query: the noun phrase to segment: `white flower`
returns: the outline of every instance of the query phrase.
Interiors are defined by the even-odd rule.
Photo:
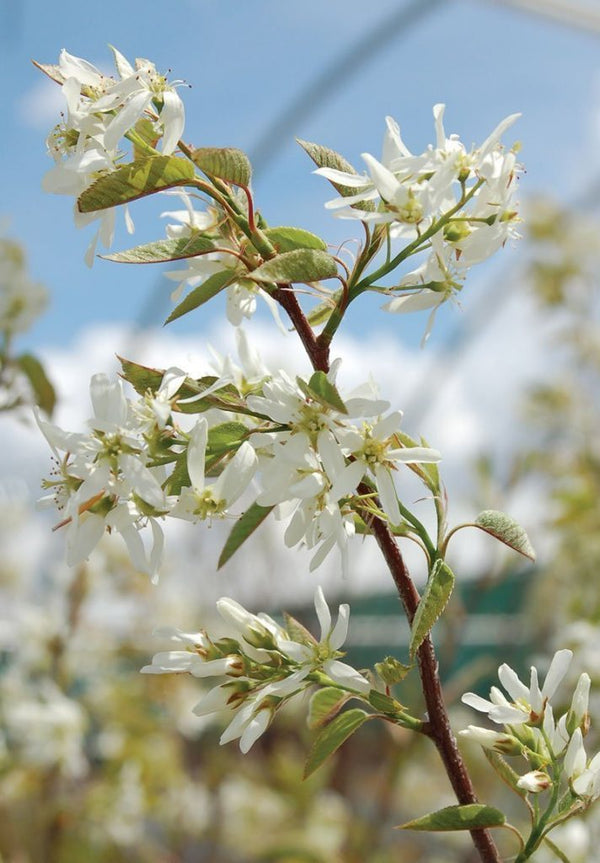
[[[439,451],[426,447],[406,447],[400,445],[396,433],[400,430],[401,412],[394,412],[372,424],[364,423],[361,429],[347,427],[336,430],[335,434],[345,452],[352,457],[353,461],[346,472],[334,481],[332,494],[341,496],[350,493],[356,486],[364,473],[372,473],[382,506],[391,523],[395,525],[399,523],[401,518],[392,472],[396,470],[396,464],[427,463],[437,463],[441,458]]]
[[[116,67],[121,80],[112,84],[100,98],[93,103],[93,113],[110,113],[111,117],[104,134],[104,145],[109,150],[116,148],[120,140],[135,124],[142,116],[158,117],[163,137],[162,151],[166,154],[173,153],[182,135],[185,121],[184,106],[174,87],[182,82],[167,83],[166,78],[157,72],[155,65],[150,60],[137,58],[134,67],[113,47]]]
[[[65,516],[59,526],[67,526],[67,562],[72,566],[88,557],[106,530],[119,532],[125,541],[134,565],[154,577],[160,565],[163,548],[163,533],[155,518],[167,512],[167,502],[157,474],[147,466],[148,452],[136,416],[124,394],[120,381],[112,382],[104,375],[94,375],[91,380],[90,392],[95,414],[89,422],[91,429],[88,434],[68,433],[37,416],[39,427],[51,446],[57,467],[54,477],[43,482],[43,487],[52,491],[42,502],[53,502]],[[139,532],[148,524],[151,528],[152,542],[148,553]]]
[[[349,665],[338,660],[339,650],[346,641],[348,630],[350,609],[348,603],[339,606],[337,623],[333,625],[330,611],[324,596],[321,586],[315,590],[314,604],[320,626],[320,642],[301,643],[276,636],[279,649],[301,667],[310,670],[321,670],[336,684],[344,688],[354,689],[364,694],[370,692],[370,684],[362,675]]]
[[[588,764],[587,757],[583,743],[583,736],[580,728],[576,728],[568,745],[564,760],[564,768],[565,774],[569,781],[573,793],[591,802],[600,796],[600,753],[594,756]]]
[[[205,475],[206,449],[208,437],[208,424],[206,418],[202,417],[191,430],[187,453],[187,465],[191,486],[183,489],[177,503],[174,507],[171,515],[193,521],[223,516],[227,510],[246,490],[256,470],[258,460],[253,448],[247,441],[243,442],[235,454],[212,485],[207,485]]]
[[[498,671],[500,681],[513,700],[509,701],[497,687],[492,687],[489,702],[474,693],[467,693],[462,696],[462,701],[475,709],[488,714],[490,719],[499,724],[516,725],[525,723],[538,724],[543,718],[546,705],[552,697],[566,673],[572,658],[572,651],[564,649],[556,652],[551,663],[542,688],[539,687],[537,668],[531,667],[530,684],[528,688],[519,678],[515,671],[506,664],[501,665]]]

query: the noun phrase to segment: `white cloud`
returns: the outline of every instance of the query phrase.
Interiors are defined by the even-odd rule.
[[[35,130],[46,132],[54,126],[59,120],[61,111],[65,110],[66,105],[61,87],[40,73],[40,77],[23,95],[18,106],[18,116],[23,124]]]

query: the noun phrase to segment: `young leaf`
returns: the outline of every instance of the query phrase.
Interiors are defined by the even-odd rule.
[[[283,614],[285,621],[285,627],[289,635],[291,640],[303,644],[308,645],[312,647],[316,647],[318,643],[317,639],[312,635],[306,627],[290,614],[284,610]]]
[[[188,313],[199,307],[215,296],[235,279],[236,274],[234,270],[230,269],[224,269],[213,274],[189,293],[182,302],[178,304],[168,317],[165,322],[165,325]]]
[[[50,64],[44,64],[37,62],[39,61],[32,60],[33,65],[35,66],[52,80],[61,85],[65,83],[65,78],[58,65]]]
[[[381,713],[393,715],[398,713],[398,711],[403,709],[401,703],[392,697],[373,689],[371,689],[369,693],[369,702],[374,709]]]
[[[393,686],[405,679],[414,666],[406,666],[394,657],[390,656],[386,656],[383,661],[374,664],[375,670],[379,676],[387,686]]]
[[[179,495],[184,487],[191,487],[191,482],[187,466],[187,451],[180,454],[175,467],[168,479],[165,486],[165,493],[172,495]]]
[[[347,409],[336,388],[328,379],[325,373],[321,371],[318,371],[313,373],[308,383],[298,377],[296,379],[299,387],[307,398],[317,401],[324,406],[335,410],[343,414],[347,414]]]
[[[204,173],[211,177],[215,177],[233,185],[245,187],[249,186],[252,174],[252,168],[249,159],[242,150],[230,147],[226,148],[206,147],[195,149],[192,154],[192,160]]]
[[[418,649],[443,611],[449,599],[453,589],[455,578],[452,571],[443,560],[438,558],[435,562],[429,576],[425,590],[418,606],[412,622],[410,648],[410,655],[413,659]]]
[[[101,176],[79,196],[77,204],[80,213],[88,213],[127,203],[158,191],[179,186],[190,185],[195,176],[194,167],[188,160],[172,156],[153,156],[129,163],[114,171]]]
[[[35,402],[48,416],[51,416],[56,403],[56,394],[53,386],[47,376],[43,366],[39,360],[31,354],[25,353],[16,358],[16,363],[28,379]]]
[[[525,531],[514,519],[502,512],[493,510],[488,510],[480,513],[476,519],[474,525],[491,535],[509,547],[533,561],[536,559],[536,554]]]
[[[319,689],[311,698],[309,706],[308,719],[308,727],[312,730],[325,726],[336,716],[347,701],[352,697],[350,693],[345,692],[335,687],[325,687]]]
[[[134,263],[139,264],[158,263],[183,259],[197,256],[211,251],[215,246],[214,242],[206,237],[196,234],[189,237],[173,239],[165,239],[137,246],[125,251],[99,256],[103,259],[121,263]]]
[[[352,174],[358,173],[350,163],[345,158],[335,151],[324,146],[302,140],[303,139],[295,139],[319,168],[324,167],[331,168]],[[356,188],[332,182],[332,184],[341,196],[345,197],[355,195],[357,192]],[[362,201],[352,206],[364,210],[372,211],[376,208],[372,201]]]
[[[325,251],[327,247],[325,241],[316,235],[306,230],[294,227],[279,226],[265,229],[264,233],[279,253],[283,253],[295,250],[301,248],[315,249]]]
[[[253,503],[242,515],[237,521],[230,533],[226,541],[219,558],[217,568],[220,569],[232,556],[244,542],[259,526],[269,514],[274,507],[270,505],[266,507]]]
[[[419,831],[448,831],[482,829],[502,826],[507,821],[504,813],[493,807],[482,804],[451,805],[450,806],[400,825],[399,829],[403,829]]]
[[[236,389],[232,384],[225,385],[204,398],[201,397],[203,391],[214,385],[217,380],[216,376],[207,376],[197,379],[187,378],[177,394],[177,400],[173,406],[173,410],[181,413],[192,414],[202,413],[212,407],[216,407],[238,413],[251,413],[247,408]],[[119,357],[122,368],[122,377],[129,382],[140,395],[145,395],[148,390],[156,392],[160,386],[165,371],[147,367]],[[195,398],[192,402],[185,403],[185,399]]]
[[[304,774],[305,779],[311,775],[360,727],[373,716],[358,708],[342,712],[320,732],[313,743],[312,747],[305,765]]]
[[[248,274],[248,278],[261,282],[310,282],[337,277],[337,265],[333,257],[326,252],[319,249],[300,248],[285,252],[265,262],[260,266]]]
[[[229,421],[214,426],[209,430],[207,442],[207,451],[211,456],[220,455],[232,449],[237,449],[246,438],[248,433],[248,429],[244,424],[233,421]]]
[[[307,317],[308,323],[314,328],[326,323],[335,307],[339,301],[342,294],[342,288],[333,292],[328,300],[319,303],[312,309],[308,312]]]

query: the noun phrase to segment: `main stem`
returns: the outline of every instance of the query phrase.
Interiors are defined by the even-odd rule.
[[[428,721],[423,730],[435,744],[460,805],[478,802],[471,780],[461,756],[449,722],[438,671],[438,663],[431,638],[427,635],[417,653],[419,670],[428,717]],[[411,624],[420,600],[419,594],[410,576],[397,543],[386,522],[374,516],[370,525],[396,586],[408,620]],[[327,373],[329,369],[329,347],[319,342],[300,307],[295,294],[288,286],[280,286],[274,296],[286,311],[302,342],[314,369]],[[499,853],[489,831],[484,829],[470,831],[473,842],[483,863],[502,863]],[[369,488],[362,491],[368,494]]]

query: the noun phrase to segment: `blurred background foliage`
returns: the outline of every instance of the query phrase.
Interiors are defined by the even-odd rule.
[[[156,648],[150,632],[166,609],[191,629],[210,625],[212,610],[191,599],[168,565],[158,587],[133,570],[122,549],[107,537],[90,562],[72,571],[55,562],[40,570],[24,556],[34,518],[21,488],[4,486],[0,500],[0,595],[3,611],[0,629],[0,860],[4,863],[201,863],[390,863],[397,860],[468,863],[473,859],[468,840],[459,835],[404,834],[393,827],[428,810],[454,802],[430,743],[402,730],[366,725],[310,781],[302,782],[303,763],[310,744],[303,702],[283,714],[245,757],[234,746],[218,747],[219,728],[190,712],[200,695],[200,682],[187,676],[142,677],[138,672]],[[453,599],[447,623],[436,634],[456,730],[475,720],[458,699],[482,677],[491,680],[499,660],[530,661],[567,645],[577,652],[570,683],[585,669],[592,675],[592,719],[600,724],[600,598],[596,580],[600,565],[600,386],[600,324],[598,313],[599,225],[586,215],[538,200],[527,217],[527,270],[519,290],[534,295],[549,329],[557,362],[543,383],[527,394],[519,421],[532,433],[512,464],[495,465],[483,455],[475,465],[483,501],[493,488],[496,503],[522,483],[534,483],[544,507],[546,549],[534,573],[494,567]],[[38,388],[13,357],[15,328],[5,324],[2,376],[5,409],[20,411],[40,400]],[[0,243],[1,308],[9,308],[15,286],[41,312],[41,290],[25,289],[24,257],[13,240]],[[466,751],[481,799],[504,808],[516,823],[525,816],[522,805],[499,784],[477,747]],[[504,611],[500,642],[486,651],[466,651],[462,639],[469,610],[486,611]],[[600,834],[600,817],[593,810],[585,825],[570,823],[556,839],[574,863],[587,860]],[[405,703],[416,697],[410,676],[397,693]],[[499,839],[504,855],[515,853],[514,840],[508,835]],[[363,642],[354,658],[372,660]],[[586,744],[589,753],[600,745],[597,735]],[[378,620],[376,600],[364,599]],[[391,595],[380,602],[396,611]],[[500,597],[510,597],[509,605],[499,610]]]

